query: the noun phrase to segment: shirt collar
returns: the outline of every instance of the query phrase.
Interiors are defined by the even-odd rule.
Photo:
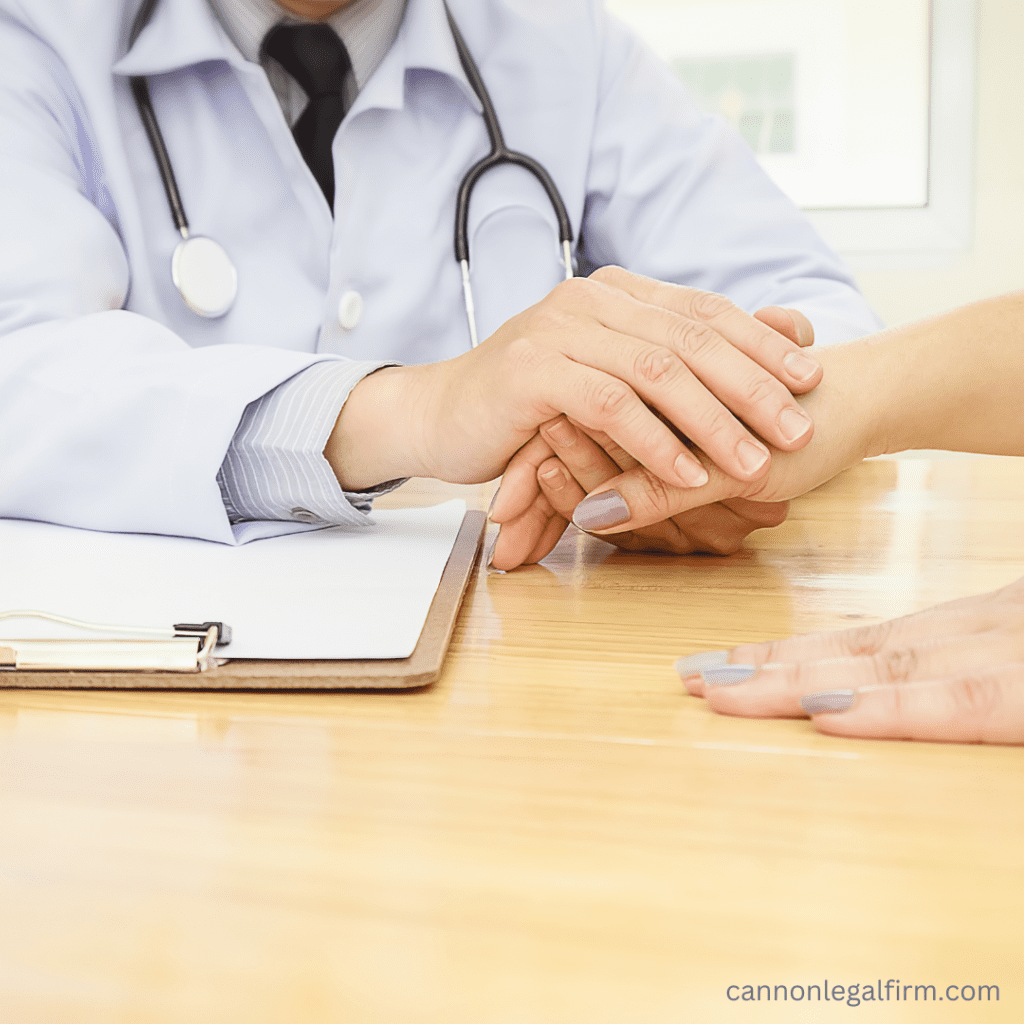
[[[149,22],[127,54],[113,65],[114,74],[130,76],[146,76],[164,73],[208,61],[223,60],[246,71],[251,66],[239,46],[234,44],[214,12],[209,0],[160,0]],[[463,70],[448,23],[443,0],[409,0],[394,43],[360,92],[349,116],[367,109],[401,109],[404,105],[405,72],[412,69],[433,70],[455,81],[477,113],[483,109]]]
[[[359,89],[364,86],[394,42],[404,15],[405,0],[358,0],[338,11],[326,20],[344,42],[351,61],[353,74]],[[272,27],[279,23],[300,24],[303,20],[288,13],[273,0],[208,0],[211,6],[243,57],[254,63],[260,63],[262,42]]]

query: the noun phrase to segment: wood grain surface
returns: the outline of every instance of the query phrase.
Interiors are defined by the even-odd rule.
[[[410,693],[266,694],[0,691],[0,1024],[260,1024],[264,1022],[478,1024],[1024,1020],[1024,750],[850,741],[819,737],[805,721],[757,722],[717,717],[684,692],[671,664],[680,654],[791,633],[873,621],[1000,585],[1024,574],[1024,460],[881,461],[864,464],[797,502],[785,526],[751,536],[745,551],[728,559],[626,555],[591,537],[568,535],[544,564],[505,575],[480,573],[471,585],[441,680],[432,688]],[[806,1001],[729,1002],[744,986],[873,985],[899,979],[901,985],[1000,986],[1000,1001],[889,1002]],[[459,493],[485,508],[490,490],[412,483],[388,499],[389,504],[431,503]]]

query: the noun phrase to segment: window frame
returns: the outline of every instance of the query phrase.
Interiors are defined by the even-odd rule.
[[[902,269],[946,263],[951,255],[970,247],[973,228],[973,202],[977,20],[977,0],[930,0],[929,112],[927,202],[923,207],[866,208],[811,208],[804,211],[825,239],[858,269]]]

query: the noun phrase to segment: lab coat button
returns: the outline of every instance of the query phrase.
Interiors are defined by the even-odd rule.
[[[323,520],[316,514],[304,508],[296,507],[291,510],[291,515],[295,520],[306,523],[321,523]]]
[[[361,320],[363,309],[363,299],[359,292],[349,291],[343,294],[339,302],[338,319],[340,326],[347,331],[355,328]]]

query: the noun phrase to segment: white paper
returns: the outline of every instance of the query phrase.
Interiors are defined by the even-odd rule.
[[[255,541],[241,547],[163,536],[103,533],[17,520],[0,520],[0,610],[34,609],[97,623],[166,628],[180,622],[222,621],[231,626],[234,638],[218,654],[235,659],[391,659],[408,657],[414,650],[465,514],[465,502],[453,501],[430,508],[374,512],[374,525],[363,532],[332,528]],[[0,638],[27,637],[26,620],[0,620]],[[32,636],[63,636],[50,624],[36,623]]]

